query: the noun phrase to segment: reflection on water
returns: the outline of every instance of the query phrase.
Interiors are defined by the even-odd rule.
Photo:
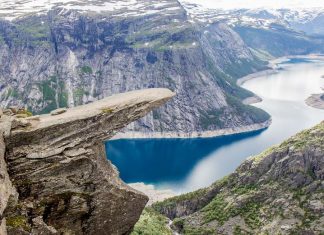
[[[177,139],[153,139],[119,140],[110,141],[106,143],[108,158],[118,167],[122,179],[127,183],[134,182],[151,183],[160,188],[170,188],[177,192],[186,192],[209,185],[218,179],[230,173],[248,157],[254,155],[271,146],[304,129],[312,126],[324,119],[324,111],[309,107],[303,102],[311,93],[320,93],[324,83],[324,79],[320,77],[324,74],[324,63],[320,61],[311,61],[295,60],[288,63],[282,63],[282,70],[277,74],[257,78],[246,82],[243,86],[259,95],[264,101],[255,105],[265,110],[272,115],[273,124],[266,130],[245,134],[213,138]]]

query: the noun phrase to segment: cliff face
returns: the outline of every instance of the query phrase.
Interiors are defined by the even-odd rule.
[[[116,95],[90,104],[56,112],[57,115],[42,115],[38,117],[16,118],[20,115],[2,115],[0,124],[8,129],[4,135],[5,142],[0,141],[1,147],[0,157],[1,163],[1,176],[0,180],[1,198],[1,223],[5,224],[1,229],[7,228],[8,234],[58,234],[62,233],[73,234],[128,234],[138,219],[148,199],[145,195],[129,187],[119,179],[117,170],[106,158],[103,141],[112,137],[116,131],[146,114],[154,108],[159,106],[171,98],[174,94],[166,89],[150,89]],[[15,189],[11,191],[11,184],[7,173]],[[4,146],[7,169],[4,163]]]
[[[0,98],[1,106],[16,105],[26,105],[35,113],[45,113],[58,107],[73,107],[117,93],[144,88],[165,87],[177,93],[176,97],[165,106],[133,124],[127,129],[144,132],[161,132],[176,131],[180,133],[238,127],[265,122],[269,117],[266,113],[256,108],[244,105],[240,102],[253,94],[235,85],[235,79],[265,67],[265,63],[256,58],[238,35],[226,25],[221,23],[203,24],[193,21],[177,0],[162,1],[144,1],[137,1],[141,8],[136,11],[136,6],[120,10],[86,13],[81,11],[56,8],[43,14],[26,16],[12,21],[0,21]]]
[[[183,234],[312,234],[322,234],[324,226],[323,182],[324,178],[324,121],[314,128],[304,131],[291,138],[279,145],[267,150],[256,157],[252,157],[245,162],[232,174],[207,188],[166,200],[166,201],[152,205],[155,209],[173,220],[173,227]]]

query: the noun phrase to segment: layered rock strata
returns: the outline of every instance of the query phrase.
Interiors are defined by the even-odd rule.
[[[7,224],[0,227],[9,234],[129,234],[138,219],[148,199],[145,195],[129,187],[121,181],[115,168],[106,158],[103,142],[113,136],[115,132],[135,120],[142,117],[154,108],[160,106],[175,94],[166,89],[148,89],[146,90],[138,91],[115,95],[93,103],[69,109],[57,115],[44,115],[19,119],[14,116],[2,115],[0,123],[1,134],[5,128],[4,140],[0,139],[1,149],[0,155],[1,167],[0,185],[1,189],[1,208],[2,222]],[[9,177],[16,191],[12,191]]]

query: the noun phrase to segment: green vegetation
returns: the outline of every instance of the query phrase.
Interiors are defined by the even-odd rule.
[[[207,55],[205,59],[206,63],[206,67],[209,72],[213,77],[219,86],[223,88],[226,92],[226,93],[238,98],[238,99],[242,100],[248,97],[250,97],[254,95],[253,93],[241,87],[236,84],[236,79],[221,71],[215,66],[215,62],[209,57]]]
[[[172,235],[172,233],[171,229],[167,226],[168,224],[168,219],[151,208],[145,208],[138,222],[137,222],[131,235]]]
[[[202,128],[206,130],[210,128],[208,127],[223,127],[223,123],[222,119],[224,116],[224,114],[225,108],[221,107],[223,108],[206,111],[200,111],[199,121]]]
[[[272,146],[261,153],[257,155],[254,157],[253,158],[254,163],[256,163],[260,162],[263,158],[267,156],[278,149],[278,146]]]
[[[93,73],[93,71],[91,67],[89,66],[82,66],[80,69],[81,73],[84,74],[89,74],[89,75]]]
[[[18,31],[17,35],[10,35],[10,37],[14,39],[15,44],[22,45],[20,44],[29,43],[30,45],[37,46],[47,46],[47,48],[50,44],[49,36],[50,34],[50,29],[48,24],[46,20],[42,21],[33,17],[29,18],[27,18],[23,21],[20,21],[19,24],[15,24]],[[21,34],[25,34],[22,37]]]
[[[21,95],[18,90],[17,90],[13,88],[9,87],[5,96],[7,100],[9,97],[17,98],[17,99],[21,98]]]
[[[7,226],[9,226],[15,228],[20,228],[24,230],[29,232],[31,231],[31,227],[26,217],[21,215],[16,215],[18,216],[8,217],[6,218],[6,222]]]
[[[249,185],[241,185],[237,187],[236,187],[231,191],[234,193],[240,195],[246,194],[256,191],[258,189],[257,185],[251,184],[247,184]]]
[[[215,235],[215,229],[211,228],[203,227],[195,227],[185,226],[183,230],[183,234],[190,235]]]
[[[230,218],[239,215],[244,218],[246,224],[253,228],[257,228],[261,226],[260,213],[261,203],[255,200],[251,199],[246,203],[242,205],[236,205],[233,203],[225,200],[226,196],[224,193],[220,193],[205,207],[201,210],[203,213],[205,223],[212,222],[210,221],[217,220],[221,225]]]
[[[204,222],[206,223],[216,220],[222,224],[223,223],[228,220],[230,216],[230,212],[229,211],[225,211],[225,209],[228,205],[228,204],[224,199],[224,195],[220,194],[218,194],[208,205],[201,210],[203,212],[204,216]]]
[[[158,28],[154,26],[154,22],[147,22],[147,24],[142,26],[140,30],[132,34],[127,35],[126,39],[126,43],[130,44],[130,46],[136,49],[144,48],[148,47],[156,51],[174,50],[179,49],[194,47],[193,42],[195,41],[194,38],[195,30],[191,24],[182,22],[170,22],[166,25]]]
[[[160,114],[157,110],[153,110],[153,119],[160,119],[161,118]]]
[[[42,102],[47,105],[38,113],[43,114],[48,113],[53,110],[59,107],[67,107],[68,105],[68,96],[65,85],[64,81],[60,80],[59,76],[57,75],[51,75],[48,80],[42,81],[37,84],[39,88],[39,89],[43,94],[43,98]]]
[[[58,99],[59,107],[67,107],[68,105],[68,95],[66,91],[65,84],[63,81],[59,81]]]
[[[47,104],[45,108],[40,112],[41,114],[48,113],[53,110],[57,108],[55,96],[56,96],[56,78],[55,76],[51,76],[49,80],[43,81],[38,84],[39,90],[42,92],[43,96],[43,102]]]
[[[5,43],[5,40],[3,36],[1,34],[0,36],[0,45]]]
[[[102,113],[110,114],[113,113],[114,110],[111,108],[104,108],[106,109],[102,109]]]
[[[33,116],[32,112],[31,112],[26,109],[21,109],[19,110],[18,110],[17,114],[24,114],[28,117]]]
[[[266,66],[267,62],[259,60],[260,59],[255,58],[254,60],[250,60],[244,59],[239,60],[238,62],[232,63],[226,68],[224,69],[225,73],[229,75],[235,79],[237,79],[252,73],[266,68]]]
[[[279,145],[271,147],[253,158],[254,162],[257,163],[263,159],[265,157],[274,152],[279,152],[286,151],[288,147],[289,148],[294,151],[300,151],[304,149],[308,146],[316,146],[320,148],[324,149],[324,144],[323,146],[324,140],[324,123],[321,123],[311,129],[305,130],[290,138]],[[315,176],[312,172],[308,172],[311,177],[315,177]]]
[[[297,222],[289,233],[292,234],[298,234],[303,231],[308,231],[313,229],[317,226],[321,218],[320,213],[315,212],[310,202],[313,200],[320,200],[323,189],[315,187],[321,183],[319,176],[315,173],[313,168],[296,169],[296,174],[302,174],[311,180],[302,187],[288,186],[283,174],[281,179],[266,178],[258,182],[258,175],[260,170],[256,165],[266,156],[273,154],[281,156],[287,156],[287,151],[291,156],[298,154],[306,152],[309,153],[309,149],[315,149],[323,151],[324,135],[324,121],[322,123],[308,130],[303,131],[279,145],[268,149],[259,155],[251,159],[253,161],[252,170],[247,167],[239,168],[235,173],[216,182],[208,188],[198,191],[168,199],[162,202],[153,204],[153,208],[169,215],[182,215],[178,208],[191,210],[185,216],[173,219],[173,226],[180,230],[182,234],[217,234],[218,231],[213,230],[224,225],[229,226],[226,222],[235,217],[240,217],[237,219],[243,219],[246,224],[241,227],[233,221],[229,222],[230,226],[235,226],[233,233],[238,235],[245,234],[254,234],[260,231],[261,227],[266,228],[265,225],[270,226],[279,219],[289,219],[294,218]],[[254,181],[246,181],[251,176]],[[315,185],[312,189],[308,185]],[[270,231],[272,230],[266,230],[265,234]],[[314,190],[310,194],[309,190]],[[252,176],[253,172],[257,174]],[[262,169],[266,170],[263,165]]]
[[[237,113],[238,113],[242,115],[246,114],[245,115],[250,117],[254,123],[261,123],[267,121],[270,117],[270,115],[266,112],[261,109],[254,107],[250,105],[246,105],[244,104],[239,100],[235,97],[227,94],[226,96],[226,100],[228,104],[229,105],[235,109]]]
[[[208,188],[204,188],[192,192],[169,198],[161,202],[157,202],[152,205],[153,208],[158,211],[161,212],[163,208],[172,208],[176,206],[176,203],[181,202],[188,200],[200,199],[204,197],[204,196],[208,190]]]
[[[242,229],[238,226],[235,226],[233,233],[235,235],[253,235],[253,233],[249,232],[246,231]],[[267,233],[264,234],[267,235]]]
[[[74,99],[78,104],[81,104],[82,103],[82,99],[85,94],[85,90],[82,88],[78,88],[73,91]]]

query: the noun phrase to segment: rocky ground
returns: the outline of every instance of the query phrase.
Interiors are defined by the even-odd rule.
[[[307,98],[305,102],[306,102],[306,104],[312,107],[320,109],[324,109],[324,93],[322,94],[314,94],[308,98]]]
[[[175,95],[169,89],[146,89],[112,96],[96,102],[74,108],[57,110],[48,115],[33,116],[23,108],[18,109],[14,107],[4,110],[0,117],[0,204],[1,234],[35,234],[127,234],[131,232],[149,198],[120,181],[116,168],[107,159],[103,142],[114,135],[116,131],[124,127],[129,123],[143,116],[153,109],[163,104]]]
[[[172,228],[183,234],[323,234],[324,230],[324,187],[323,183],[324,179],[324,121],[313,128],[304,131],[254,157],[249,158],[233,173],[207,188],[165,200],[165,201],[153,204],[154,210],[173,220]],[[163,226],[168,227],[166,221]]]

